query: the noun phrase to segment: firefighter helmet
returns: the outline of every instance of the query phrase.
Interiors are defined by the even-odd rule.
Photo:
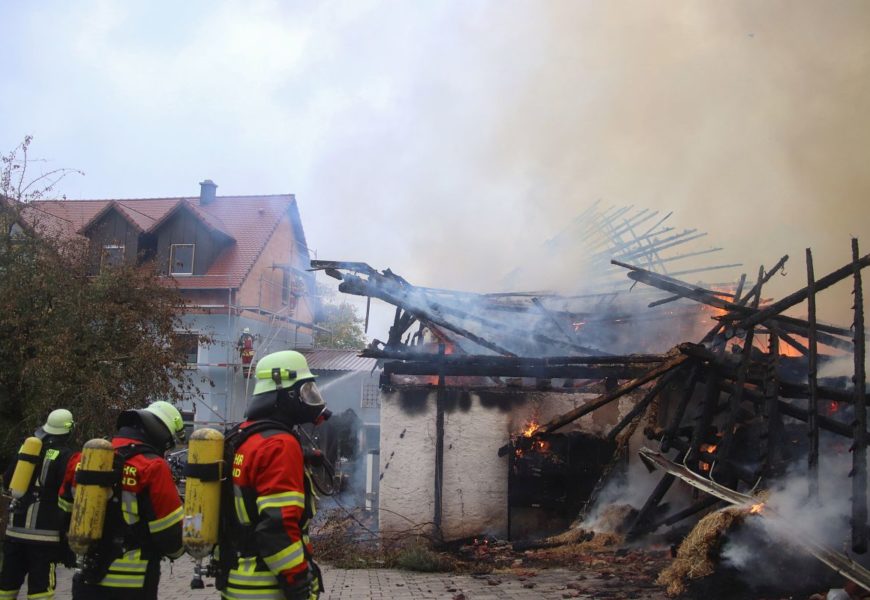
[[[50,435],[66,435],[70,433],[74,425],[73,415],[68,409],[56,409],[49,414],[44,425],[42,425],[41,430]]]
[[[264,356],[256,365],[256,381],[253,394],[256,395],[295,385],[298,381],[311,380],[316,377],[309,369],[306,359],[301,353],[294,351],[281,351]]]
[[[155,401],[144,409],[139,409],[124,411],[119,415],[117,424],[119,428],[129,426],[138,428],[146,434],[148,441],[164,452],[174,447],[177,440],[184,440],[184,425],[182,417],[177,408],[168,402],[164,401]]]
[[[253,396],[246,415],[250,419],[273,418],[291,425],[306,423],[315,423],[329,415],[325,402],[314,381],[316,376],[312,374],[303,355],[294,351],[281,351],[263,357],[256,366],[256,382]]]

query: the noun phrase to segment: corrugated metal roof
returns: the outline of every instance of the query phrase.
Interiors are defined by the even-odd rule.
[[[301,353],[305,356],[311,370],[316,371],[363,371],[370,372],[376,366],[377,359],[358,357],[359,350],[342,350],[316,349],[314,350],[302,350]]]

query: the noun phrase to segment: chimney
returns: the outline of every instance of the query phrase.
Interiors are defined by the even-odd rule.
[[[211,179],[207,179],[204,181],[200,182],[201,189],[200,194],[200,205],[207,205],[214,201],[216,197],[216,191],[217,185]]]

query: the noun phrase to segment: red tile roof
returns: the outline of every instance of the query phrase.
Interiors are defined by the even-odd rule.
[[[139,229],[146,232],[156,230],[168,215],[184,207],[190,210],[209,230],[218,232],[233,240],[217,257],[205,275],[176,277],[180,289],[193,289],[238,288],[241,284],[266,246],[282,218],[287,214],[297,238],[296,243],[305,244],[304,237],[295,198],[292,194],[252,196],[219,196],[206,205],[201,205],[199,197],[143,199],[37,201],[30,204],[40,211],[54,217],[55,222],[67,224],[70,235],[74,235],[112,205]]]

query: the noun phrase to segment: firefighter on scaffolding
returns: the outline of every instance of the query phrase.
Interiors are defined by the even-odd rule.
[[[243,376],[246,378],[250,377],[250,373],[254,354],[254,336],[250,333],[250,329],[245,327],[237,343],[237,348],[239,352],[242,365]]]
[[[320,571],[312,559],[312,551],[307,529],[315,511],[312,484],[305,470],[302,448],[293,431],[294,426],[306,423],[318,423],[328,418],[329,414],[304,357],[296,351],[280,351],[262,358],[257,364],[255,391],[246,413],[246,421],[228,435],[227,442],[232,460],[231,485],[223,502],[221,535],[217,554],[219,566],[218,586],[224,599],[261,598],[297,600],[315,600],[323,589]]]

